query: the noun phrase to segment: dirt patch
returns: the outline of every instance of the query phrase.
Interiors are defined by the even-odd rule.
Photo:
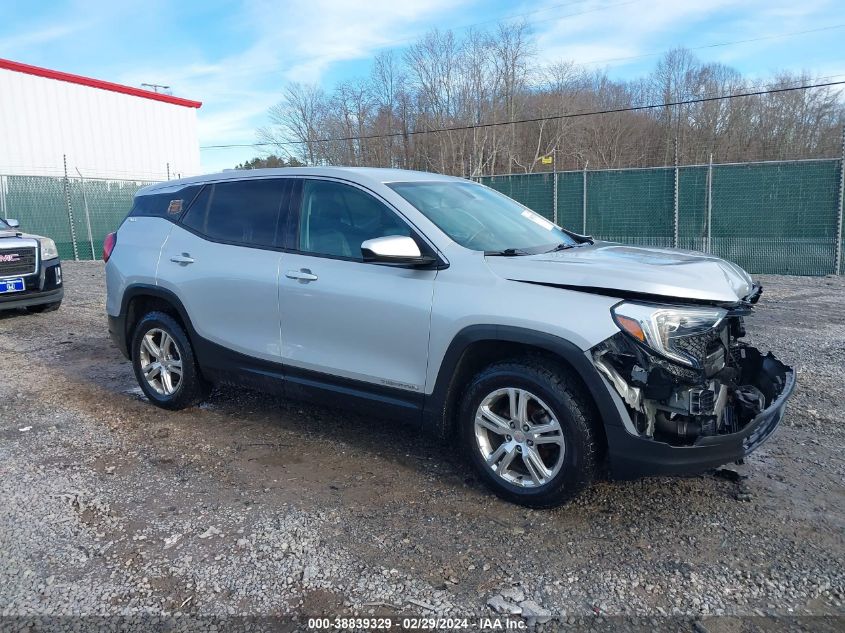
[[[612,614],[842,614],[843,606],[845,439],[843,373],[845,369],[845,279],[764,277],[765,292],[756,315],[748,320],[750,340],[798,369],[798,386],[783,425],[773,439],[736,470],[747,477],[656,478],[630,482],[600,482],[570,505],[551,511],[534,511],[503,503],[482,488],[453,446],[389,421],[373,419],[230,388],[216,390],[205,405],[183,412],[160,411],[140,397],[131,368],[109,341],[105,319],[102,263],[68,263],[65,267],[67,298],[60,311],[42,315],[0,313],[0,538],[0,614],[190,613],[207,615],[374,614],[389,609],[420,614],[490,614],[487,599],[513,589],[560,617]]]

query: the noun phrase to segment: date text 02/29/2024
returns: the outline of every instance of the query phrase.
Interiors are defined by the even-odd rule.
[[[482,617],[477,619],[459,618],[404,617],[400,620],[389,617],[341,617],[331,618],[323,617],[321,618],[309,618],[307,624],[308,630],[393,630],[397,628],[401,630],[463,630],[486,631],[509,630],[523,630],[527,628],[527,624],[523,619],[502,617]]]

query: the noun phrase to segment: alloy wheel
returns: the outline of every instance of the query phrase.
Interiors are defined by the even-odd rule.
[[[177,391],[181,383],[183,370],[180,350],[172,336],[164,330],[159,328],[153,328],[146,332],[141,341],[139,358],[142,375],[150,388],[160,395],[171,396]]]
[[[565,443],[563,431],[551,408],[535,395],[526,390],[517,388],[503,388],[492,392],[483,399],[476,412],[474,429],[477,446],[487,467],[500,478],[511,484],[526,488],[541,486],[552,480],[559,472],[563,464],[565,452]]]

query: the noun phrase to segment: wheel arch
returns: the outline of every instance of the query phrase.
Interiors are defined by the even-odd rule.
[[[184,306],[175,293],[159,286],[144,284],[136,284],[127,288],[124,293],[121,306],[122,326],[122,337],[125,342],[126,357],[131,357],[131,351],[128,344],[131,340],[136,326],[142,317],[152,311],[161,311],[173,317],[185,330],[192,344],[195,339],[193,326],[189,316]]]
[[[456,411],[464,390],[474,375],[493,362],[529,355],[541,356],[563,365],[578,382],[589,398],[601,423],[596,425],[598,436],[606,448],[605,425],[622,425],[619,412],[602,379],[585,352],[571,341],[549,334],[519,327],[495,325],[474,325],[461,330],[453,339],[444,355],[432,393],[427,397],[424,415],[425,423],[442,437],[452,436],[456,431]]]

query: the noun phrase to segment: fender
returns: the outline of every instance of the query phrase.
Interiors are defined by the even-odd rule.
[[[446,351],[431,394],[427,396],[424,411],[424,424],[442,436],[451,434],[449,406],[454,377],[469,346],[482,341],[515,343],[544,350],[562,359],[582,380],[594,402],[604,425],[625,427],[622,420],[623,413],[618,407],[601,376],[593,365],[588,353],[582,350],[570,341],[554,335],[525,328],[490,324],[468,326],[456,334]]]
[[[129,303],[135,298],[142,296],[148,296],[158,298],[166,301],[174,307],[185,325],[192,340],[197,336],[184,305],[175,293],[159,286],[148,284],[134,284],[127,287],[124,292],[121,303],[119,316],[108,316],[110,336],[123,355],[130,360],[127,322]]]

